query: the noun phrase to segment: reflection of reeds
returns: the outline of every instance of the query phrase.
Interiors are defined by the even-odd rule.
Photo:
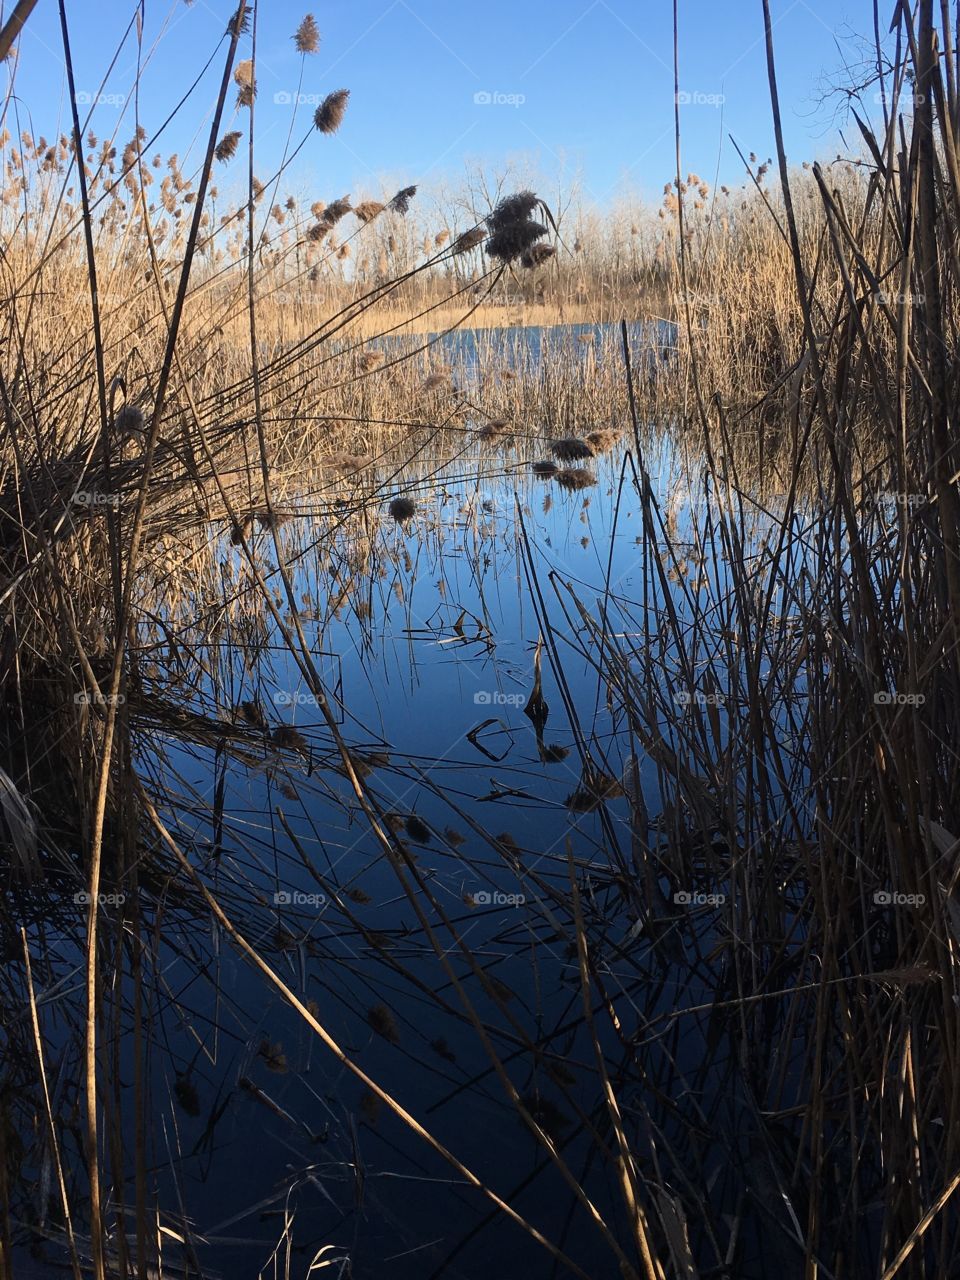
[[[564,468],[556,472],[552,478],[561,488],[573,492],[581,491],[596,484],[596,478],[590,470],[579,468]]]
[[[154,1206],[148,1164],[152,1129],[129,1161],[114,1064],[133,1061],[138,1116],[162,1115],[143,1063],[159,1051],[180,1112],[219,1119],[225,1096],[205,1049],[220,1042],[218,975],[229,941],[300,1018],[326,1054],[500,1213],[513,1213],[331,1038],[320,1006],[286,988],[280,972],[322,977],[355,1042],[431,1046],[436,1090],[484,1076],[482,1102],[566,1199],[545,1247],[566,1274],[560,1240],[587,1240],[592,1269],[630,1275],[648,1246],[655,1274],[730,1272],[732,1205],[738,1240],[784,1239],[802,1269],[944,1271],[956,1232],[950,1136],[958,1023],[951,860],[956,857],[958,534],[951,353],[959,347],[954,74],[923,2],[892,77],[919,83],[913,117],[893,113],[866,180],[842,170],[793,175],[790,207],[754,160],[759,193],[710,196],[694,173],[670,186],[654,232],[640,217],[554,256],[530,192],[502,201],[486,223],[445,242],[458,210],[411,212],[412,187],[330,238],[351,205],[248,200],[220,212],[171,156],[152,210],[137,185],[142,140],[91,142],[87,195],[68,212],[61,201],[74,143],[20,141],[4,208],[9,324],[0,519],[3,838],[30,891],[7,868],[2,989],[5,1023],[4,1212],[19,1223],[37,1218],[36,1182],[63,1183],[77,1222],[93,1199],[91,1238],[99,1233],[97,1153],[107,1151],[114,1186],[137,1185],[137,1204],[110,1203],[120,1273],[145,1272]],[[380,520],[391,487],[425,494],[449,460],[469,455],[470,483],[503,476],[502,458],[471,446],[515,439],[540,452],[539,421],[586,432],[550,445],[563,464],[613,450],[631,421],[622,492],[641,511],[630,574],[580,590],[554,571],[541,591],[534,519],[516,534],[547,659],[542,680],[569,733],[548,744],[538,645],[526,749],[481,775],[458,763],[457,787],[440,786],[401,743],[371,743],[314,665],[324,632],[375,649],[390,606],[417,632],[418,556],[430,557],[446,592],[430,642],[494,648],[489,613],[446,570],[445,536],[481,582],[496,510],[461,494],[450,522],[424,518],[404,537]],[[414,329],[385,331],[444,300],[424,321],[502,320],[507,298],[482,297],[504,264],[550,262],[510,287],[540,321],[576,305],[585,324],[660,297],[680,329],[632,336],[634,386],[625,385],[620,334],[597,329],[590,344],[476,334],[471,357],[424,348]],[[685,446],[709,446],[670,502],[655,495],[645,414],[699,401],[697,426],[661,415]],[[297,1040],[260,1027],[266,1001],[244,1027],[249,1070],[297,1073]],[[747,1064],[734,1146],[702,1107],[727,1088],[730,1063]],[[314,1133],[245,1074],[243,1090],[315,1162]],[[324,892],[323,928],[277,893],[291,867]],[[531,469],[573,493],[595,484],[593,473],[540,460]],[[481,815],[519,796],[536,816],[512,835]],[[239,139],[215,120],[200,175],[237,154]],[[95,877],[127,903],[88,912],[73,900]],[[558,955],[583,997],[575,1017],[549,977]],[[527,895],[526,906],[498,906],[480,885],[487,876]],[[607,519],[609,507],[583,499],[556,523]],[[42,1001],[26,973],[26,947],[43,942]],[[321,133],[342,123],[346,90],[317,111]],[[85,231],[118,298],[93,287]],[[421,508],[399,495],[386,509],[402,525]],[[558,813],[576,840],[538,841]],[[239,64],[237,86],[253,104],[253,66]],[[443,394],[454,382],[470,392],[468,415]],[[44,1059],[58,1062],[55,1094],[44,1091]],[[602,1190],[615,1170],[628,1211]],[[298,52],[316,48],[316,29],[300,25]],[[386,975],[372,1009],[356,992]],[[93,981],[75,1001],[77,956]],[[586,1195],[579,1169],[606,1169]],[[907,299],[876,291],[901,278]],[[90,1169],[70,1166],[86,1139]]]
[[[364,455],[345,453],[330,454],[323,459],[321,465],[343,475],[353,475],[372,465],[372,459]]]
[[[588,459],[594,457],[594,450],[585,440],[574,437],[568,437],[551,442],[551,451],[560,462],[570,462]]]
[[[411,520],[416,513],[416,503],[412,500],[402,496],[394,498],[390,503],[388,510],[392,518],[399,524]]]
[[[585,438],[594,454],[598,454],[608,452],[615,447],[619,439],[618,433],[611,429],[602,429],[588,433]]]
[[[509,438],[511,423],[506,419],[495,419],[486,423],[477,430],[477,438],[484,444],[488,446],[506,442]]]

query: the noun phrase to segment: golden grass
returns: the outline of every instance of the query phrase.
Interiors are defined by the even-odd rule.
[[[939,1217],[954,1181],[955,891],[960,551],[953,416],[958,305],[955,67],[935,60],[930,0],[919,2],[918,65],[896,64],[894,81],[921,81],[912,143],[900,156],[897,120],[872,148],[873,168],[789,173],[791,206],[756,160],[748,189],[714,192],[695,173],[667,185],[663,207],[577,226],[570,249],[552,240],[537,196],[522,192],[471,226],[460,202],[419,215],[415,188],[299,203],[265,175],[237,207],[222,208],[209,167],[241,160],[243,139],[215,118],[201,169],[185,174],[176,155],[154,167],[145,140],[3,138],[3,441],[0,447],[0,572],[6,608],[0,671],[20,768],[3,771],[5,821],[19,820],[19,875],[84,886],[92,899],[76,941],[85,958],[84,1093],[68,1105],[85,1113],[91,1241],[102,1276],[101,1146],[123,1186],[125,1121],[104,1078],[104,1033],[126,1015],[128,956],[149,955],[155,934],[134,911],[99,921],[98,888],[136,884],[161,918],[176,885],[191,910],[251,960],[345,1070],[476,1191],[563,1262],[561,1247],[542,1237],[362,1069],[263,957],[292,943],[247,904],[253,948],[220,901],[210,845],[173,830],[183,799],[165,776],[143,786],[143,742],[160,762],[166,737],[269,774],[291,805],[312,777],[343,782],[343,811],[363,828],[436,959],[439,987],[418,992],[475,1032],[498,1088],[581,1209],[591,1207],[560,1139],[565,1115],[534,1085],[519,1093],[501,1051],[526,1055],[538,1075],[547,1057],[540,1022],[504,1009],[512,992],[482,968],[403,840],[437,848],[440,833],[371,784],[375,756],[350,747],[305,627],[349,616],[369,628],[381,582],[401,602],[414,573],[407,532],[440,555],[449,534],[426,499],[442,465],[532,474],[577,495],[604,473],[566,465],[630,445],[623,485],[644,516],[635,599],[608,581],[599,612],[552,574],[578,628],[562,635],[596,677],[596,700],[656,772],[657,812],[650,816],[629,757],[621,780],[606,763],[610,725],[588,736],[568,702],[577,762],[567,808],[583,816],[623,803],[623,826],[597,827],[606,891],[631,920],[614,932],[571,846],[569,891],[547,886],[510,833],[470,832],[538,897],[576,968],[597,1095],[577,1108],[590,1156],[620,1188],[627,1211],[588,1219],[622,1275],[663,1275],[698,1221],[697,1254],[722,1271],[732,1204],[747,1206],[770,1184],[806,1268],[853,1275],[877,1237],[860,1235],[863,1204],[876,1205],[883,1258],[952,1257],[955,1218]],[[707,1011],[706,1053],[741,1065],[752,1165],[724,1152],[736,1195],[719,1208],[700,1161],[710,1124],[679,1074],[663,1030]],[[294,726],[250,695],[281,652],[309,688],[322,735]],[[647,474],[651,423],[672,428],[702,490],[661,506]],[[726,886],[731,904],[702,935],[663,899],[665,883]],[[563,661],[525,528],[519,522],[515,550],[525,569],[544,650],[568,700]],[[223,82],[245,113],[256,102],[256,68],[235,58],[244,11],[231,22]],[[619,332],[598,323],[660,316],[671,325],[630,344],[631,382]],[[44,1113],[36,1078],[7,1093],[29,1135]],[[394,1050],[408,1038],[386,1003],[366,1012],[368,1030]],[[138,1261],[145,1268],[147,1150],[136,1151]],[[337,90],[315,112],[314,129],[325,136],[344,124],[348,92]],[[877,891],[899,885],[923,910],[882,916]],[[341,894],[351,938],[382,954],[384,938],[347,916],[362,900]],[[543,740],[544,708],[533,703],[538,760],[557,763],[568,749]],[[464,322],[476,329],[469,350],[422,340]],[[308,603],[293,588],[310,552],[319,575]],[[671,968],[669,1010],[640,1002]],[[283,1048],[267,1038],[258,1054],[274,1072],[288,1066]],[[892,687],[926,709],[888,718]],[[628,1112],[653,1106],[652,1079],[667,1099],[666,1120]],[[316,49],[317,27],[301,23],[295,44],[304,57]],[[788,1231],[766,1203],[751,1229]],[[594,1027],[600,1013],[613,1024],[614,1055]],[[53,896],[51,937],[72,926]],[[527,334],[550,325],[589,325],[588,333]],[[179,1070],[176,1096],[192,1109],[191,1081]],[[884,520],[877,492],[897,498],[896,519]],[[8,958],[23,944],[18,921],[6,930]],[[650,967],[618,985],[641,949]],[[37,1010],[13,981],[7,1004]],[[12,1066],[35,1059],[22,1038]],[[184,829],[200,826],[191,796]],[[220,830],[216,799],[202,817]]]

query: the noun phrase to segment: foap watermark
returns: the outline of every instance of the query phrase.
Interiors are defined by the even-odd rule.
[[[309,893],[296,890],[278,890],[273,895],[273,901],[276,906],[307,906],[316,908],[324,906],[327,901],[326,896],[321,893]]]
[[[74,493],[72,501],[75,505],[92,508],[105,507],[118,508],[120,504],[120,496],[116,494],[103,493],[94,491],[81,490]]]
[[[473,94],[473,104],[480,106],[498,106],[521,107],[526,101],[526,96],[521,93],[508,93],[500,91],[479,91]]]
[[[691,105],[718,108],[725,104],[726,98],[725,94],[707,93],[700,91],[680,91],[675,94],[675,103],[682,106]]]
[[[676,296],[676,300],[681,304],[687,304],[692,307],[711,308],[720,305],[720,298],[716,295],[699,293],[687,290],[679,292]]]
[[[875,104],[881,106],[892,103],[893,99],[893,95],[892,91],[877,90],[872,97]],[[915,106],[922,105],[926,102],[926,95],[915,90],[909,94],[904,94],[899,97],[901,102],[908,98]]]
[[[876,905],[885,906],[920,906],[926,903],[926,896],[922,894],[907,894],[885,890],[877,890],[873,896],[873,900]]]
[[[295,92],[280,90],[273,95],[273,100],[276,105],[295,105],[318,106],[323,100],[323,95],[314,93]]]
[[[876,290],[873,295],[877,302],[891,306],[901,305],[916,306],[922,306],[925,301],[925,295],[918,293],[905,293],[890,292],[883,290]]]
[[[925,695],[912,693],[903,693],[896,691],[882,690],[874,693],[874,704],[879,705],[906,706],[921,706],[925,704],[926,699]]]
[[[126,696],[122,694],[111,695],[100,692],[81,691],[74,695],[74,702],[78,705],[95,705],[100,706],[123,705],[126,701]]]
[[[673,900],[676,905],[691,906],[720,906],[725,904],[728,898],[722,893],[706,893],[694,891],[681,891],[674,892]]]
[[[76,93],[75,101],[78,106],[93,106],[104,105],[118,108],[124,106],[127,100],[127,95],[120,93],[91,92],[85,90],[81,90]]]
[[[523,706],[527,700],[523,694],[506,694],[499,691],[477,691],[473,697],[474,704],[482,706]]]
[[[319,291],[299,286],[295,289],[277,289],[266,295],[271,303],[279,306],[312,304],[322,300]]]
[[[315,707],[319,705],[319,699],[312,693],[301,691],[277,691],[272,698],[276,706],[310,706]]]
[[[126,893],[101,893],[97,894],[97,903],[100,907],[111,906],[122,906],[126,900]],[[86,891],[80,891],[74,894],[73,900],[76,905],[89,906],[93,900],[90,893]]]
[[[888,508],[904,507],[909,513],[919,509],[929,502],[927,495],[920,493],[913,493],[901,491],[884,491],[877,494],[874,500],[876,505],[883,508]]]
[[[519,906],[525,904],[526,898],[524,894],[514,893],[506,893],[499,891],[478,890],[471,895],[473,903],[477,906]]]
[[[691,705],[704,706],[723,706],[726,700],[724,695],[720,693],[714,693],[706,694],[700,691],[681,690],[675,693],[674,700],[680,705],[687,706]]]

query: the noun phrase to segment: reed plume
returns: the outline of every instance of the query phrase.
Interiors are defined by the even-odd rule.
[[[462,233],[454,242],[452,248],[454,254],[463,254],[476,247],[486,239],[486,231],[479,226]]]
[[[335,133],[341,124],[344,117],[350,93],[348,89],[339,89],[327,95],[317,109],[314,118],[315,127],[321,133],[327,135]]]
[[[591,458],[595,455],[592,447],[584,440],[573,437],[567,437],[551,442],[549,447],[556,458],[562,462],[571,462]]]
[[[320,41],[320,33],[313,15],[309,12],[303,19],[297,29],[293,38],[297,51],[303,55],[313,54],[317,51]]]
[[[568,468],[557,471],[552,478],[564,489],[574,492],[588,488],[596,484],[596,478],[589,470],[581,468]]]
[[[486,444],[506,442],[506,434],[511,424],[508,419],[496,419],[488,422],[477,431],[477,438]]]
[[[526,268],[534,268],[543,264],[556,254],[555,246],[545,244],[535,243],[521,255],[521,264]]]
[[[222,163],[228,162],[233,158],[236,153],[239,142],[242,136],[241,131],[230,131],[223,136],[215,148],[215,156],[218,161]]]
[[[389,514],[398,524],[406,522],[414,516],[416,512],[416,504],[410,499],[402,496],[398,496],[391,501],[388,508]]]
[[[251,107],[256,97],[256,88],[252,60],[247,59],[237,64],[234,73],[234,81],[238,86],[237,107]]]
[[[611,429],[600,429],[588,433],[585,438],[595,454],[606,452],[613,448],[619,438],[617,432]]]
[[[416,195],[417,187],[413,185],[401,189],[393,196],[389,202],[389,208],[394,212],[404,215],[408,212],[412,198]]]
[[[384,203],[373,200],[363,201],[354,206],[353,212],[361,222],[365,224],[383,212],[386,207]]]
[[[532,212],[542,204],[533,192],[527,191],[503,198],[486,220],[491,234],[486,246],[487,255],[507,263],[530,254],[538,241],[547,234],[547,227],[531,218]]]
[[[347,195],[328,203],[320,221],[330,231],[352,208],[350,196]]]
[[[236,35],[244,35],[249,31],[251,6],[242,1],[232,18],[229,21],[226,30],[226,34],[231,36]]]

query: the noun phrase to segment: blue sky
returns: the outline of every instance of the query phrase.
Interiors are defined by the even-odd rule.
[[[466,166],[480,162],[490,171],[507,158],[522,156],[548,174],[579,174],[584,197],[601,205],[630,189],[655,198],[674,172],[672,0],[490,0],[478,5],[449,0],[272,1],[262,5],[258,23],[257,173],[266,179],[285,144],[302,64],[290,36],[310,7],[323,36],[318,54],[307,58],[301,92],[309,96],[346,86],[352,93],[347,119],[336,137],[312,136],[297,161],[288,187],[327,199],[345,193],[379,195],[380,187],[443,180],[455,187]],[[726,134],[764,159],[773,152],[760,0],[680,0],[683,168],[737,184],[743,171]],[[872,30],[872,0],[772,0],[789,159],[832,157],[840,147],[833,102],[820,103],[825,81],[842,82],[844,65],[863,57],[850,35]],[[144,38],[148,62],[141,86],[140,117],[151,134],[198,75],[220,38],[233,4],[213,0],[145,2]],[[59,21],[54,0],[41,0],[21,40],[16,77],[21,127],[52,137],[67,125]],[[67,0],[78,90],[93,99],[137,7],[128,0]],[[130,96],[137,58],[132,31],[118,55],[92,119],[96,133],[125,142],[134,128]],[[199,161],[222,63],[222,52],[156,148]],[[306,133],[313,107],[308,101],[298,111],[293,140]],[[248,112],[234,112],[232,94],[226,127],[247,129]]]

